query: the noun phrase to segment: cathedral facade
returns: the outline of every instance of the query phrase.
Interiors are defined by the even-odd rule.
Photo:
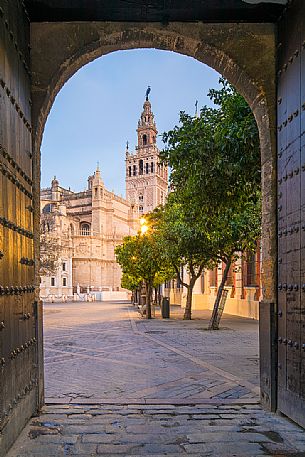
[[[125,236],[136,234],[139,227],[139,218],[165,201],[168,187],[168,168],[159,163],[159,151],[156,144],[157,130],[150,102],[146,96],[137,130],[137,144],[134,153],[130,153],[127,146],[125,163],[126,169],[126,200],[105,189],[99,168],[88,179],[87,191],[81,192],[74,192],[61,186],[55,177],[50,187],[41,190],[41,214],[42,250],[44,240],[53,240],[58,250],[55,268],[41,272],[41,298],[45,300],[62,300],[84,295],[95,295],[97,299],[110,299],[127,298],[127,293],[121,287],[121,270],[115,259],[114,248],[120,244]]]

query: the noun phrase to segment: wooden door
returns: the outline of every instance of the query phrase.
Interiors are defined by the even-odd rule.
[[[305,198],[305,113],[305,4],[296,0],[281,21],[279,30],[278,89],[278,409],[305,427],[305,288],[304,283],[305,261],[304,248],[305,214],[304,210]]]
[[[31,124],[29,24],[23,2],[0,0],[0,436],[0,456],[8,448],[27,420],[37,410],[37,390],[38,378],[35,291],[34,287],[33,204]]]

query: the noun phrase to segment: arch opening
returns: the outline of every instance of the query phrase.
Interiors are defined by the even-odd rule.
[[[137,26],[127,27],[125,31],[121,29],[108,34],[106,38],[101,31],[97,31],[98,37],[92,41],[88,41],[69,50],[70,54],[61,56],[59,61],[55,63],[57,71],[46,72],[45,77],[44,93],[36,97],[39,84],[33,86],[34,117],[33,121],[35,130],[34,143],[34,153],[38,159],[37,164],[39,164],[39,150],[46,119],[56,95],[65,82],[80,68],[87,63],[110,52],[126,49],[149,48],[154,48],[170,50],[193,57],[199,61],[205,63],[216,70],[232,83],[248,102],[255,116],[260,134],[262,162],[262,186],[264,198],[263,211],[263,237],[262,241],[263,259],[263,272],[262,277],[264,299],[269,300],[275,296],[275,264],[276,260],[275,247],[275,223],[274,214],[275,202],[273,189],[275,178],[275,160],[274,119],[274,105],[266,87],[260,78],[256,79],[251,72],[247,73],[247,68],[231,56],[227,49],[223,49],[221,42],[205,41],[198,35],[196,39],[192,38],[186,32],[185,36],[174,26],[165,31],[153,26],[149,26],[144,29]],[[140,172],[134,164],[132,170],[133,177]],[[33,40],[37,31],[33,31]],[[39,175],[38,167],[35,176]],[[255,44],[259,47],[260,40]],[[54,23],[50,28],[54,29]],[[267,81],[272,85],[271,80]]]

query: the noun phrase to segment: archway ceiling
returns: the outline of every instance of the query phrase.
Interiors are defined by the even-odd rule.
[[[288,0],[160,0],[44,0],[24,0],[30,18],[32,22],[73,21],[138,21],[161,22],[165,23],[172,21],[237,22],[273,22],[277,20]]]

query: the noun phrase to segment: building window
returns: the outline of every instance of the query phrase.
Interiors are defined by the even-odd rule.
[[[148,162],[146,162],[145,167],[146,174],[149,174],[149,166]]]
[[[151,168],[150,166],[151,170],[151,173],[155,172],[154,171],[154,164],[155,163],[151,162]]]
[[[244,275],[244,285],[250,287],[259,286],[258,275],[259,262],[257,257],[258,257],[257,253],[249,253],[246,255],[245,266],[243,269]]]
[[[67,287],[67,278],[64,277],[62,280],[64,288],[66,285]]]
[[[229,270],[227,278],[225,285],[228,286],[233,286],[234,284],[234,273],[235,265],[232,263],[229,269]],[[224,262],[222,265],[222,271],[224,274],[224,272],[226,265]]]
[[[51,213],[53,209],[51,202],[50,204],[46,204],[43,209],[42,212],[44,214]]]
[[[184,270],[183,266],[180,266],[180,275],[177,274],[176,284],[176,288],[179,289],[183,287],[183,284],[182,284],[184,280]]]
[[[62,271],[66,271],[66,264],[64,261],[62,264]]]
[[[212,270],[210,270],[210,287],[217,287],[217,267],[216,267]]]
[[[200,280],[201,282],[201,293],[204,294],[205,292],[205,272],[202,272]]]
[[[139,162],[139,175],[143,175],[143,161],[142,158]]]
[[[139,195],[139,201],[142,202],[143,202],[144,197],[142,196],[144,195]]]
[[[51,287],[54,287],[55,285],[55,278],[53,277],[51,277]]]
[[[143,136],[143,144],[144,146],[147,145],[147,136],[145,133]]]
[[[143,213],[143,206],[139,206],[139,212],[142,213]]]
[[[130,165],[128,168],[128,176],[131,177],[132,175],[132,170]]]
[[[171,287],[171,281],[165,281],[164,285],[166,289],[170,289]]]
[[[90,234],[90,224],[88,223],[82,223],[81,226],[81,235],[84,236],[89,236]]]
[[[136,165],[133,165],[133,176],[136,176],[137,174],[137,169]]]

